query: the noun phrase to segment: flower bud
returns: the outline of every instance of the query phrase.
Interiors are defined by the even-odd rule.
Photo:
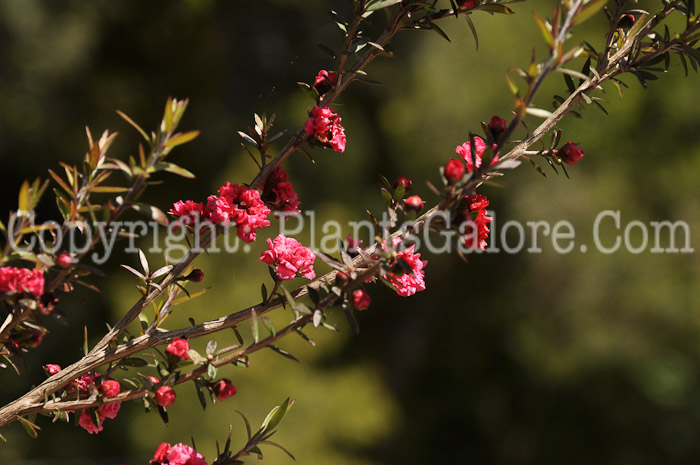
[[[176,394],[173,388],[169,386],[160,386],[156,391],[155,396],[157,404],[163,407],[168,407],[174,404],[176,398]]]
[[[196,269],[192,270],[184,279],[188,281],[196,282],[200,282],[203,280],[204,276],[204,272],[200,269]]]
[[[366,310],[369,306],[371,302],[371,299],[368,293],[364,289],[360,288],[353,291],[351,300],[354,307],[359,310]]]
[[[49,375],[53,375],[61,371],[61,367],[59,365],[55,364],[48,364],[44,366],[44,368]]]
[[[422,199],[417,195],[409,196],[405,201],[405,207],[407,211],[412,211],[416,212],[421,211],[424,207],[424,203]]]
[[[629,14],[626,14],[622,15],[618,23],[618,27],[621,28],[626,31],[632,28],[635,23],[635,19],[634,15],[627,13]]]
[[[479,0],[462,0],[458,2],[459,8],[461,10],[471,10],[475,8],[475,7],[479,5]]]
[[[491,118],[488,127],[491,132],[496,139],[507,130],[507,125],[506,120],[496,115]]]
[[[399,186],[403,186],[406,192],[410,191],[412,186],[412,180],[409,178],[402,175],[401,174],[397,180],[396,180],[394,184],[394,188],[396,188]]]
[[[318,74],[315,79],[314,88],[318,91],[319,95],[323,95],[328,92],[331,88],[337,81],[337,73],[330,71],[324,70],[320,70]]]
[[[115,380],[105,380],[100,386],[100,390],[106,397],[111,398],[117,396],[120,392],[121,387],[119,382]]]
[[[189,359],[189,355],[186,353],[189,349],[189,345],[187,340],[175,337],[171,343],[166,347],[166,351],[170,354],[183,360]]]
[[[229,379],[222,379],[216,383],[213,387],[214,393],[219,400],[222,401],[236,394],[238,389],[232,383]]]
[[[571,142],[568,142],[557,151],[557,155],[565,162],[570,165],[574,165],[584,156],[584,152],[575,144]]]
[[[74,262],[72,257],[67,253],[60,253],[56,259],[56,263],[62,268],[67,268],[73,264]]]
[[[462,161],[458,159],[449,159],[444,168],[443,173],[445,178],[449,184],[456,183],[464,177],[466,171],[466,167]]]
[[[159,465],[166,461],[166,453],[171,449],[171,444],[166,442],[162,442],[158,447],[155,453],[153,458],[149,462],[150,465]]]

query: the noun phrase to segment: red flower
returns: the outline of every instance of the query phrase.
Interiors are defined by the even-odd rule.
[[[119,382],[115,380],[105,380],[100,386],[100,390],[106,397],[111,398],[117,396],[120,392],[121,387]]]
[[[574,165],[584,156],[584,152],[575,144],[571,142],[568,142],[557,151],[557,155],[565,162],[570,165]]]
[[[92,416],[86,410],[82,410],[79,417],[79,425],[86,430],[89,434],[96,434],[103,430],[103,423],[101,420],[99,426],[95,425]]]
[[[278,166],[265,181],[262,187],[262,199],[268,204],[278,211],[287,212],[299,213],[298,204],[299,206],[298,196],[294,191],[292,183],[288,181],[289,177],[285,170]]]
[[[166,351],[170,354],[183,360],[189,359],[189,355],[186,353],[189,349],[188,341],[184,339],[180,339],[179,337],[175,337],[171,343],[166,347]]]
[[[396,293],[404,297],[412,295],[419,291],[425,290],[424,273],[423,269],[428,262],[420,259],[420,253],[414,253],[415,243],[409,247],[397,253],[397,259],[401,260],[412,270],[409,274],[400,264],[396,263],[392,268],[389,274],[390,281],[396,288]],[[398,237],[393,239],[393,248],[401,243],[401,238]]]
[[[337,80],[337,73],[330,71],[324,70],[320,70],[314,81],[314,87],[318,92],[320,96],[326,93],[330,90],[332,86],[336,84]]]
[[[311,115],[304,125],[304,130],[309,136],[313,137],[324,145],[328,146],[337,152],[344,152],[346,144],[346,137],[341,123],[341,118],[327,106],[324,107],[314,106]]]
[[[206,219],[218,224],[235,224],[237,228],[237,233],[240,239],[246,242],[253,242],[256,238],[256,230],[271,225],[267,218],[271,211],[260,198],[260,193],[254,189],[249,189],[245,186],[227,183],[219,189],[219,196],[213,195],[209,197],[205,214]]]
[[[10,267],[0,267],[0,293],[5,293],[13,291],[20,293],[25,292],[32,293],[36,297],[40,297],[44,291],[44,275],[42,270]]]
[[[48,364],[44,366],[45,369],[49,375],[53,375],[61,371],[61,367],[59,365],[55,364]]]
[[[351,300],[354,307],[359,310],[366,310],[369,306],[371,302],[371,299],[368,293],[364,289],[360,288],[353,291]]]
[[[487,244],[486,240],[490,232],[488,225],[493,219],[486,214],[486,208],[489,204],[488,199],[484,195],[465,196],[466,204],[465,211],[461,213],[458,217],[464,225],[464,234],[465,246],[470,249],[474,249],[479,248],[484,251]]]
[[[191,200],[184,201],[179,201],[173,205],[169,212],[180,218],[179,222],[186,226],[193,226],[201,219],[204,213],[203,204],[201,203],[197,203]],[[176,231],[179,229],[179,225],[175,225],[172,229]]]
[[[424,207],[424,202],[418,195],[414,195],[409,197],[405,201],[405,206],[406,210],[410,211],[414,211],[416,212],[421,211]]]
[[[315,254],[308,248],[303,246],[295,239],[285,237],[282,233],[273,240],[267,239],[269,249],[260,255],[260,260],[270,265],[275,266],[277,276],[282,280],[290,280],[294,278],[298,275],[302,275],[308,279],[312,279],[316,276],[313,267],[313,263],[315,259]]]
[[[445,179],[451,184],[457,182],[463,178],[466,171],[464,163],[458,159],[450,159],[446,164],[443,171]]]
[[[412,187],[412,180],[409,178],[402,175],[400,175],[394,184],[394,188],[396,188],[399,186],[403,186],[406,192],[410,191]]]
[[[169,386],[160,386],[156,391],[155,396],[157,404],[163,407],[168,407],[175,403],[176,398],[176,394],[173,388]]]
[[[496,139],[503,133],[507,131],[507,125],[506,120],[498,116],[493,116],[489,122],[488,127],[491,132]]]
[[[169,443],[163,442],[158,446],[153,458],[149,461],[149,465],[159,465],[163,464],[166,460],[166,453],[170,450],[171,446]]]
[[[468,172],[473,172],[473,165],[470,140],[455,148],[457,152],[463,158],[466,163]],[[481,158],[486,149],[486,145],[483,139],[478,136],[474,136],[474,145],[476,149],[476,153],[474,159],[477,168],[481,167]],[[498,155],[495,155],[490,164],[493,165],[498,162]]]
[[[114,419],[117,415],[118,411],[120,410],[121,402],[112,402],[102,405],[98,410],[98,414],[102,420],[102,418],[107,418]]]
[[[229,379],[222,379],[216,383],[213,387],[214,393],[219,400],[222,401],[236,394],[238,389],[232,383]]]

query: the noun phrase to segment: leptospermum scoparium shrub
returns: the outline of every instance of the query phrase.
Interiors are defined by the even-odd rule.
[[[567,0],[557,4],[548,20],[535,13],[535,22],[542,34],[546,59],[510,73],[506,81],[515,101],[509,120],[485,108],[480,136],[475,127],[467,139],[455,134],[456,153],[436,157],[434,183],[426,179],[435,197],[407,196],[413,181],[403,175],[393,183],[384,178],[380,191],[386,207],[382,215],[369,213],[375,229],[375,241],[362,247],[357,237],[340,243],[336,256],[312,250],[296,239],[282,235],[268,241],[267,250],[260,254],[260,266],[269,266],[272,285],[261,284],[261,303],[215,320],[182,328],[166,328],[168,318],[179,303],[195,298],[204,291],[192,285],[206,280],[204,272],[194,266],[195,259],[218,237],[232,231],[247,244],[257,241],[257,231],[269,227],[274,213],[298,213],[303,206],[283,165],[297,151],[311,158],[311,152],[326,148],[342,154],[353,135],[346,133],[335,102],[354,81],[369,80],[367,70],[374,59],[387,53],[392,38],[400,31],[415,29],[430,30],[447,37],[438,24],[462,16],[476,36],[479,14],[513,14],[504,1],[450,1],[446,8],[433,1],[355,0],[348,11],[331,14],[346,37],[331,70],[310,70],[301,88],[312,98],[301,129],[270,133],[275,118],[255,115],[254,126],[239,133],[259,173],[252,180],[234,179],[206,199],[173,199],[172,206],[153,206],[141,200],[148,184],[169,174],[190,178],[194,174],[168,160],[169,152],[199,136],[199,131],[177,132],[188,101],[169,99],[160,125],[150,133],[120,112],[144,139],[136,156],[127,160],[107,155],[115,135],[106,131],[96,140],[88,130],[88,151],[81,166],[61,165],[59,172],[49,170],[50,180],[22,184],[16,211],[2,229],[6,242],[0,258],[0,287],[4,312],[0,329],[0,353],[4,369],[20,371],[16,361],[43,341],[46,319],[60,313],[60,299],[80,284],[95,288],[101,283],[87,263],[90,252],[99,245],[99,236],[80,251],[63,249],[57,238],[76,222],[109,233],[123,213],[134,210],[174,230],[184,229],[193,246],[182,260],[151,271],[147,255],[140,251],[141,270],[122,265],[137,278],[142,296],[99,341],[71,366],[45,365],[46,380],[0,410],[0,428],[19,421],[32,436],[50,425],[38,416],[74,423],[93,435],[113,426],[123,403],[140,403],[168,423],[167,408],[177,402],[177,392],[185,382],[195,385],[200,402],[228,402],[243,387],[218,374],[224,368],[234,378],[236,364],[250,364],[252,354],[265,347],[291,359],[295,358],[278,344],[291,333],[303,336],[306,325],[334,329],[327,321],[328,313],[340,309],[357,329],[356,310],[367,310],[371,305],[370,289],[381,283],[404,298],[430,289],[430,267],[413,242],[427,228],[458,232],[454,239],[467,251],[484,249],[489,242],[488,187],[526,160],[544,175],[540,162],[564,173],[584,157],[583,144],[560,143],[562,134],[557,125],[566,115],[599,101],[603,85],[616,87],[622,97],[623,75],[632,75],[645,86],[676,57],[696,69],[700,62],[700,25],[691,0],[665,1],[655,13],[634,9],[629,1]],[[210,462],[191,446],[153,441],[154,454],[149,463],[174,465],[233,464],[250,454],[262,456],[261,446],[283,447],[269,440],[293,401],[288,399],[273,409],[256,432],[249,428],[242,448],[234,450],[230,439]],[[232,328],[247,320],[251,323],[252,341],[238,335],[238,344],[221,348],[211,339],[202,354],[190,348],[189,341]],[[52,181],[56,204],[65,225],[34,227],[32,213]],[[565,96],[556,96],[553,112],[533,106],[543,81],[555,72],[564,75],[568,89]],[[610,26],[605,36],[572,43],[572,31],[588,18],[605,14]],[[292,310],[293,319],[283,328],[273,328],[263,314],[284,306]],[[386,21],[383,33],[371,38],[362,30],[368,21]],[[669,33],[658,33],[675,16],[684,16],[683,27]],[[49,230],[48,248],[39,250],[26,244]],[[317,278],[316,257],[333,269]],[[137,335],[126,328],[138,319],[142,326]],[[529,150],[548,136],[548,143],[536,150]],[[144,312],[151,304],[157,308],[153,316]],[[116,173],[129,182],[118,186]],[[106,201],[94,194],[110,194]]]

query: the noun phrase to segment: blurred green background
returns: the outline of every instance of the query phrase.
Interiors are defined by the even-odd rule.
[[[668,74],[644,91],[631,77],[624,100],[607,87],[610,116],[588,107],[583,119],[568,118],[561,125],[565,140],[579,141],[587,156],[570,170],[571,181],[550,171],[546,180],[526,165],[507,175],[508,189],[485,188],[499,227],[507,221],[571,221],[588,252],[556,253],[549,237],[538,236],[543,253],[472,255],[466,265],[454,255],[428,256],[427,291],[406,300],[376,285],[370,310],[359,315],[361,334],[354,336],[341,315],[331,312],[342,333],[311,330],[316,349],[296,337],[281,344],[301,360],[300,365],[269,352],[253,355],[251,367],[221,370],[238,386],[239,394],[202,412],[190,385],[179,386],[169,428],[138,404],[127,404],[97,437],[73,426],[42,421],[40,439],[31,441],[17,424],[2,431],[9,443],[0,446],[0,464],[146,464],[160,441],[189,442],[194,437],[200,450],[211,458],[232,423],[234,445],[244,444],[245,431],[236,408],[258,425],[270,408],[289,396],[297,400],[275,437],[306,465],[463,463],[486,464],[694,464],[700,462],[700,299],[698,254],[601,253],[592,248],[592,226],[600,210],[620,210],[623,227],[631,221],[683,220],[690,225],[692,246],[698,247],[700,182],[698,75],[685,76],[676,58]],[[107,127],[121,133],[110,155],[133,155],[139,137],[113,111],[120,108],[148,129],[157,123],[167,96],[192,99],[182,127],[204,131],[197,140],[173,152],[171,160],[198,174],[195,182],[172,177],[147,192],[146,199],[166,210],[178,199],[203,199],[225,181],[248,182],[256,172],[235,133],[252,122],[253,112],[278,113],[277,129],[300,127],[311,103],[294,82],[312,80],[317,70],[333,65],[316,44],[338,47],[342,37],[325,13],[331,8],[347,12],[346,2],[308,0],[207,1],[3,0],[0,4],[0,144],[3,214],[16,207],[16,193],[23,179],[43,176],[60,161],[78,162],[86,149],[84,125],[98,133]],[[285,164],[305,209],[314,209],[318,221],[363,219],[364,209],[381,210],[377,173],[394,179],[400,174],[414,178],[414,192],[434,202],[424,181],[440,182],[437,167],[455,155],[454,148],[494,114],[507,116],[513,105],[502,75],[511,66],[526,66],[534,46],[540,58],[544,52],[531,12],[548,17],[555,2],[545,0],[514,4],[515,17],[473,15],[481,39],[478,53],[464,20],[444,22],[452,44],[429,32],[402,32],[390,47],[397,57],[377,60],[367,71],[384,86],[353,85],[337,104],[349,141],[345,154],[314,150],[315,164],[297,154]],[[45,377],[39,366],[50,362],[66,365],[80,356],[84,323],[94,340],[137,299],[134,282],[118,263],[137,264],[136,256],[120,254],[106,268],[109,278],[92,278],[103,293],[80,290],[62,300],[69,327],[50,322],[51,335],[26,360],[22,377],[5,370],[0,377],[0,401],[5,404]],[[256,256],[265,246],[259,238],[250,254],[211,255],[198,261],[213,291],[180,308],[170,326],[215,318],[259,301],[258,284],[270,278]],[[607,23],[601,16],[588,22],[575,36],[599,46]],[[537,100],[538,106],[551,109],[551,96],[566,89],[562,77],[554,75]],[[266,449],[266,464],[292,463],[280,450]],[[43,219],[57,216],[49,196],[39,212]],[[234,341],[232,332],[216,335],[221,347]],[[607,222],[605,244],[612,244],[615,232]],[[661,2],[640,2],[639,7],[655,9]],[[279,311],[274,320],[283,323],[290,315]],[[516,244],[518,235],[507,235],[508,245]]]

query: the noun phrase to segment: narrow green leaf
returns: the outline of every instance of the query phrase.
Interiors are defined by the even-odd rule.
[[[258,318],[257,314],[254,309],[251,309],[250,315],[251,321],[251,331],[253,339],[256,344],[259,342],[259,327]]]
[[[592,0],[575,16],[572,22],[573,26],[580,24],[594,16],[596,14],[604,7],[608,0]]]
[[[174,136],[164,143],[163,145],[169,147],[173,147],[184,144],[193,140],[200,134],[200,130],[192,130],[194,131],[189,131],[185,133],[178,134]]]

